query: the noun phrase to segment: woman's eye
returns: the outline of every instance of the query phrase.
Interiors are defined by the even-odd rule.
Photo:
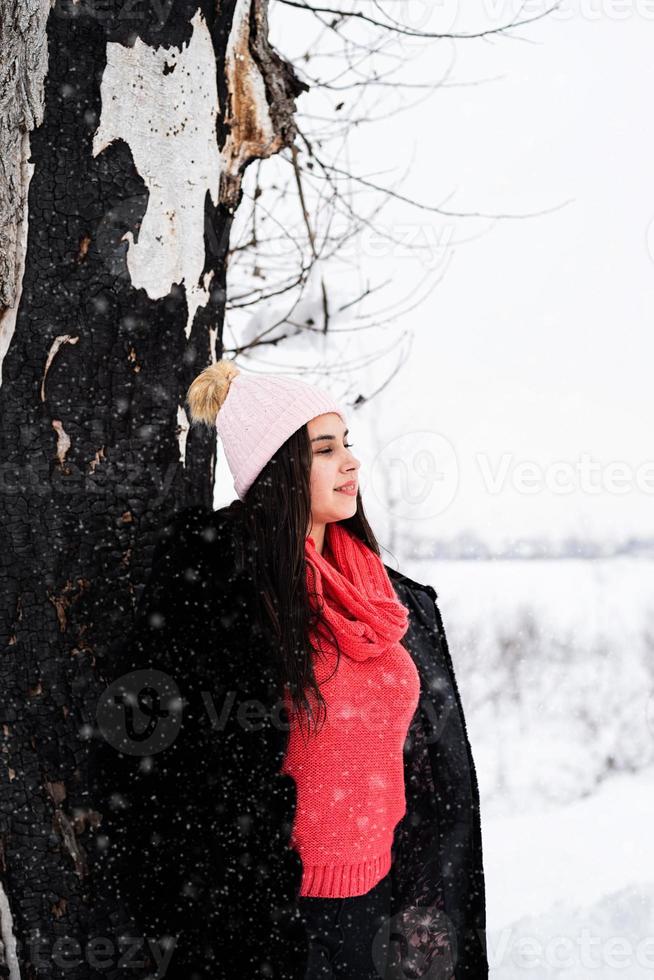
[[[332,448],[328,448],[323,450],[318,451],[318,454],[332,453]],[[344,444],[345,448],[351,448],[353,445],[353,443],[346,443]]]

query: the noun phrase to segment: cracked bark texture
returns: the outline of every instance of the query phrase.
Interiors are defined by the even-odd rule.
[[[250,160],[270,155],[294,140],[294,100],[304,86],[267,43],[266,0],[120,0],[27,0],[0,0],[0,220],[0,323],[12,325],[2,366],[0,451],[2,595],[0,865],[2,936],[16,936],[16,958],[9,943],[0,943],[0,976],[31,978],[119,976],[117,948],[89,960],[89,944],[94,937],[110,938],[129,921],[128,909],[93,907],[93,850],[101,836],[101,814],[91,809],[87,783],[88,740],[112,647],[128,629],[157,538],[157,530],[178,508],[199,502],[211,507],[216,445],[214,432],[185,426],[184,397],[193,376],[222,353],[226,258],[232,216],[240,201],[240,176]],[[194,162],[185,157],[198,143],[173,142],[194,126],[203,64],[192,64],[191,55],[210,39],[217,97],[215,132],[219,186],[208,185],[201,200],[198,281],[179,278],[189,226],[191,182],[172,180],[178,217],[151,261],[160,282],[172,278],[164,295],[153,296],[153,285],[134,286],[128,252],[138,244],[144,215],[161,220],[156,199],[158,161],[183,171]],[[111,98],[134,99],[129,130],[115,133],[102,147],[93,146],[97,131],[118,118],[102,98],[108,62],[134,52],[134,73]],[[185,117],[165,97],[176,71],[183,81]],[[161,82],[152,92],[141,86],[140,64],[155,70],[162,58]],[[151,149],[147,174],[133,151],[138,141]],[[190,315],[188,296],[193,288],[198,297]]]

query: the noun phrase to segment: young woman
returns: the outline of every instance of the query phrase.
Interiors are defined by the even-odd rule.
[[[486,978],[484,885],[477,782],[460,700],[434,591],[385,566],[364,512],[346,412],[326,391],[280,375],[247,375],[225,359],[205,369],[190,386],[188,400],[192,421],[217,426],[239,499],[215,512],[196,505],[176,515],[162,533],[128,641],[120,646],[99,723],[103,740],[96,769],[103,813],[100,877],[112,896],[128,907],[145,940],[143,952],[150,963],[166,960],[165,977],[267,977],[294,980],[395,977]]]

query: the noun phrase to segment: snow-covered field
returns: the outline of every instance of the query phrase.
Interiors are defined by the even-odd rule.
[[[403,561],[401,571],[435,587],[463,700],[480,786],[487,895],[488,954],[493,980],[524,978],[638,978],[654,976],[654,563],[634,558],[586,561]]]
[[[617,773],[607,778],[592,796],[541,812],[536,808],[530,812],[481,819],[486,884],[489,965],[494,980],[516,980],[523,977],[613,980],[618,977],[636,980],[654,975],[654,765],[636,774]]]

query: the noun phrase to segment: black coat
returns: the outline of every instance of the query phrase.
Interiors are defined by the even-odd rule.
[[[296,799],[293,778],[279,774],[289,735],[270,647],[252,619],[252,582],[234,561],[239,509],[237,503],[213,512],[197,505],[180,512],[165,529],[155,551],[149,580],[140,599],[135,627],[116,650],[109,691],[100,700],[92,769],[95,806],[103,815],[94,877],[99,903],[119,891],[149,949],[168,935],[177,936],[165,975],[169,980],[246,977],[303,980],[308,944],[296,902],[301,876],[301,858],[288,846]],[[484,880],[477,781],[460,699],[434,590],[386,566],[396,593],[409,611],[409,629],[402,641],[414,659],[421,681],[420,701],[405,741],[406,815],[397,826],[393,845],[390,979],[416,977],[443,980],[486,977]],[[121,702],[123,689],[137,696],[145,712],[135,711],[132,729],[126,729],[133,706]],[[137,741],[147,720],[146,740]]]

